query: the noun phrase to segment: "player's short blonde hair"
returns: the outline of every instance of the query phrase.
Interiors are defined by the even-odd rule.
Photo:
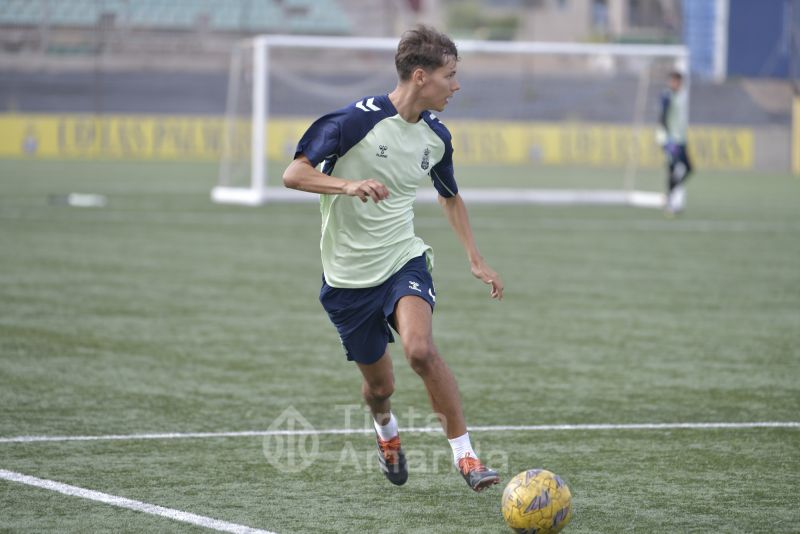
[[[429,26],[419,25],[414,28],[406,31],[401,37],[395,58],[395,63],[398,75],[401,80],[408,80],[415,69],[422,68],[428,71],[434,70],[444,65],[451,59],[459,60],[457,48],[453,41],[446,35]]]

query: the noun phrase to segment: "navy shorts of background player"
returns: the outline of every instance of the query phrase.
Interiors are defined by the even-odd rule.
[[[363,364],[372,364],[383,356],[389,343],[395,341],[389,325],[396,329],[394,318],[395,307],[400,298],[410,295],[417,296],[425,300],[433,309],[436,301],[432,277],[428,270],[425,254],[407,262],[401,269],[380,285],[368,288],[337,288],[329,286],[325,281],[324,277],[319,299],[337,330],[346,353],[347,359]]]

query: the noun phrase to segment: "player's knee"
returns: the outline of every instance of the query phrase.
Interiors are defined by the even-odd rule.
[[[364,382],[363,387],[363,394],[366,400],[380,402],[389,399],[394,392],[394,380],[386,380],[375,383]]]
[[[412,368],[418,373],[423,373],[428,370],[433,362],[439,357],[438,352],[432,342],[424,340],[422,341],[409,341],[406,346],[405,349],[407,359]]]

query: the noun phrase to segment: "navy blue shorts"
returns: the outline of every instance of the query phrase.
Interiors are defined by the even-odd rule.
[[[670,192],[678,185],[686,181],[693,169],[686,144],[673,145],[672,151],[667,150],[668,176],[668,189]],[[675,172],[679,163],[683,164],[683,168],[680,174]]]
[[[433,308],[435,304],[435,291],[431,275],[428,270],[425,254],[409,261],[396,273],[379,286],[368,288],[337,288],[329,286],[324,279],[320,293],[320,301],[338,332],[348,360],[366,364],[374,363],[386,352],[387,344],[395,341],[389,325],[396,329],[394,318],[395,307],[400,298],[409,295],[420,296]]]

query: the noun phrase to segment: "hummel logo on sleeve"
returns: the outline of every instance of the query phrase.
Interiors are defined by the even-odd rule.
[[[374,104],[374,97],[370,98],[356,103],[355,106],[365,112],[374,111],[378,111],[382,109]]]

